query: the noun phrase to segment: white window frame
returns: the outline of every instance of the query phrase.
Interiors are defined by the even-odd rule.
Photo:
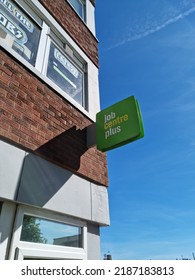
[[[35,259],[72,259],[83,260],[87,259],[87,226],[85,222],[64,215],[26,206],[19,206],[16,217],[15,224],[13,232],[13,236],[11,244],[11,247],[9,259],[22,260],[26,258]],[[34,242],[21,241],[20,239],[23,223],[23,219],[24,215],[34,216],[35,217],[63,223],[69,225],[75,226],[82,227],[82,240],[83,248],[77,248],[73,247],[44,244],[32,243]]]
[[[96,117],[96,113],[100,110],[99,95],[98,76],[98,68],[94,64],[89,58],[75,42],[65,31],[40,3],[38,0],[33,0],[29,1],[25,0],[16,0],[16,2],[19,6],[23,7],[26,13],[30,16],[32,10],[32,19],[36,21],[39,25],[42,21],[42,29],[35,67],[32,65],[22,57],[10,47],[0,38],[0,46],[2,47],[23,64],[31,71],[61,95],[74,106],[88,117],[94,121],[95,121]],[[48,56],[47,48],[48,40],[50,40],[50,34],[53,32],[56,36],[61,42],[70,46],[74,53],[84,62],[85,66],[85,76],[84,83],[85,81],[83,101],[85,102],[81,105],[75,100],[55,84],[49,78],[45,76],[44,70],[46,57]],[[91,71],[90,78],[88,71],[89,67],[93,73],[93,75]]]

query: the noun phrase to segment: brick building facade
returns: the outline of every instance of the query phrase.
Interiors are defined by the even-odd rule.
[[[98,64],[98,44],[95,34],[95,23],[94,19],[95,1],[83,0],[74,1],[70,0],[53,1],[49,0],[35,0],[29,1],[21,0],[11,1],[0,1],[1,12],[0,17],[0,155],[0,229],[1,233],[0,246],[0,259],[20,259],[37,258],[46,259],[50,258],[59,259],[75,258],[86,259],[96,259],[100,257],[100,246],[99,226],[109,224],[109,216],[107,192],[108,179],[106,158],[105,154],[97,150],[95,146],[88,148],[87,143],[87,128],[95,122],[95,116],[99,109]],[[71,235],[65,234],[58,237],[57,226],[55,233],[50,232],[53,240],[57,238],[61,243],[57,245],[53,241],[42,242],[49,238],[44,231],[46,222],[51,229],[54,223],[60,227],[64,227],[64,232],[72,232]],[[38,241],[33,240],[25,225],[26,223],[39,231]],[[67,241],[71,238],[76,241],[70,245]]]

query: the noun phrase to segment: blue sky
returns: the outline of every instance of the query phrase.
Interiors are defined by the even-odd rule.
[[[101,230],[101,244],[102,255],[110,251],[114,259],[161,259],[169,260],[183,257],[192,258],[192,252],[195,252],[195,1],[189,0],[139,0],[107,1],[96,0],[96,29],[99,42],[100,72],[99,76],[100,84],[101,108],[103,109],[133,94],[139,102],[143,118],[145,133],[145,137],[135,142],[108,152],[107,152],[109,176],[109,193],[111,226]]]

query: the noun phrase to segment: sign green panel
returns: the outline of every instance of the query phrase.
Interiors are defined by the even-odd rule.
[[[103,151],[107,151],[121,146],[144,137],[144,132],[142,119],[138,102],[133,95],[99,112],[96,116],[96,131],[97,145],[97,149]]]

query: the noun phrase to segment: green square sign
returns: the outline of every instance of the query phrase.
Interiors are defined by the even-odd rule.
[[[103,151],[107,151],[113,149],[131,142],[143,137],[144,135],[143,124],[142,120],[139,106],[137,101],[133,95],[99,112],[96,116],[96,129],[97,149]]]

